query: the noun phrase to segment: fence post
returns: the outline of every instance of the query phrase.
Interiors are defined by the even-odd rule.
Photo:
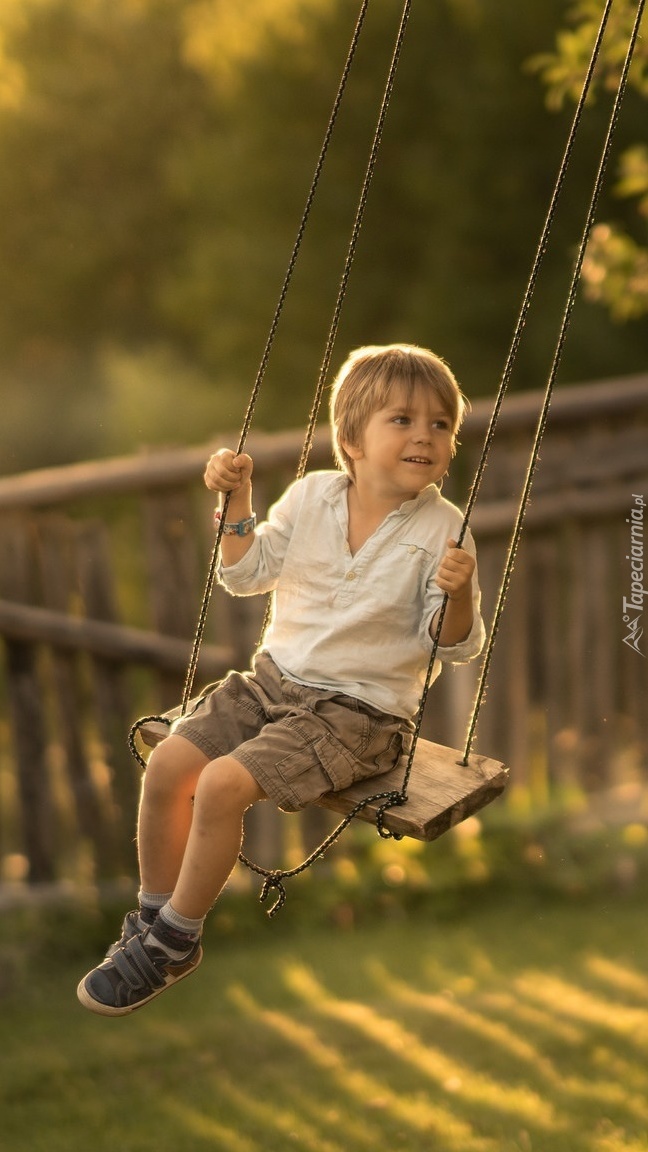
[[[55,811],[47,762],[47,742],[43,702],[44,692],[39,674],[36,644],[7,639],[5,643],[9,703],[16,760],[23,851],[28,861],[28,878],[32,883],[53,881],[56,877],[56,840]],[[3,516],[0,526],[0,593],[4,599],[21,601],[30,599],[31,574],[34,570],[28,519],[23,514]]]

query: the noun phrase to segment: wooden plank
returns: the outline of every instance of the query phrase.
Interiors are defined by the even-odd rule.
[[[78,653],[55,645],[52,649],[53,691],[58,707],[58,733],[65,755],[66,772],[74,802],[79,833],[94,845],[99,874],[114,875],[115,854],[112,830],[91,770],[84,732],[86,712]],[[74,553],[75,532],[72,522],[60,512],[38,518],[36,538],[43,600],[49,609],[66,612],[76,591]]]
[[[105,658],[150,665],[180,672],[186,668],[191,648],[191,642],[127,626],[73,616],[52,610],[0,599],[0,635],[35,643],[47,643],[75,649],[82,649]],[[199,668],[201,673],[210,677],[222,675],[232,666],[233,651],[226,647],[206,644],[202,647]]]
[[[549,491],[582,490],[593,485],[602,488],[648,474],[648,455],[646,451],[647,422],[642,413],[636,413],[636,423],[629,427],[618,427],[611,415],[603,427],[589,421],[580,434],[578,451],[574,451],[574,429],[551,435],[544,440],[541,461],[534,479],[534,498]]]
[[[533,553],[532,594],[534,610],[529,616],[530,645],[539,663],[539,682],[535,688],[534,706],[541,705],[546,726],[544,754],[550,789],[562,790],[564,795],[571,793],[577,788],[578,778],[570,752],[568,735],[569,715],[567,706],[568,696],[569,662],[566,657],[567,637],[567,623],[566,574],[563,567],[567,553],[566,537],[554,531],[532,539]]]
[[[621,420],[634,410],[645,409],[648,401],[648,372],[621,377],[604,379],[589,383],[564,385],[555,391],[552,399],[548,430],[571,424],[581,427],[584,421],[610,414]],[[499,433],[535,427],[544,394],[544,390],[534,390],[508,394],[500,414],[497,427]],[[461,439],[465,440],[465,431],[485,433],[492,412],[493,399],[488,398],[475,400],[462,428]]]
[[[35,644],[20,638],[6,640],[7,694],[11,718],[22,831],[22,847],[29,864],[28,880],[33,883],[50,881],[56,878],[56,851],[57,829],[52,788],[47,761],[47,730],[44,701],[44,691]],[[11,515],[0,519],[0,594],[17,599],[33,593],[34,558],[31,525],[26,515]],[[15,607],[18,611],[22,606],[16,602]]]
[[[192,511],[189,496],[182,490],[170,489],[162,492],[146,493],[142,505],[144,520],[148,575],[149,602],[156,630],[162,635],[188,640],[194,636],[199,603],[199,566],[192,523]],[[180,675],[161,668],[159,678],[159,690],[163,709],[170,707],[182,696],[185,673],[184,667]]]
[[[36,470],[11,477],[0,478],[0,508],[42,507],[103,495],[140,494],[143,490],[166,489],[179,485],[195,483],[201,478],[209,455],[222,446],[222,441],[193,448],[143,452],[140,456],[121,457]],[[284,465],[296,467],[304,435],[300,430],[269,434],[256,432],[250,435],[247,450],[254,457],[257,472],[273,470]],[[323,427],[316,431],[313,449],[313,459],[318,467],[332,466],[330,433]],[[224,433],[224,438],[235,444],[237,433]]]
[[[149,601],[157,631],[164,635],[190,639],[194,633],[202,570],[196,551],[190,499],[184,491],[172,489],[161,493],[146,494],[143,505],[149,576]]]
[[[627,516],[614,525],[614,533],[610,546],[612,555],[616,560],[613,576],[614,597],[612,605],[619,610],[616,616],[617,640],[619,651],[618,686],[618,699],[611,701],[621,724],[625,731],[621,741],[627,750],[633,749],[635,773],[640,772],[645,782],[645,774],[648,770],[648,681],[648,633],[645,628],[637,651],[623,640],[629,635],[629,621],[639,615],[639,611],[622,614],[623,599],[630,594],[631,569],[628,557],[630,553],[630,527]]]
[[[576,522],[571,522],[566,537],[565,551],[568,566],[567,570],[566,593],[568,597],[568,620],[566,632],[566,657],[568,669],[568,710],[573,759],[580,785],[584,787],[588,774],[589,755],[592,750],[586,746],[586,720],[588,712],[589,677],[591,656],[589,650],[587,631],[587,596],[583,595],[584,551],[583,545],[584,527]]]
[[[432,841],[463,820],[475,814],[502,793],[508,780],[508,772],[502,763],[474,753],[465,767],[461,762],[464,753],[419,738],[409,783],[407,802],[402,806],[389,809],[383,822],[389,831],[424,841]],[[401,789],[407,760],[404,756],[399,765],[387,773],[355,784],[343,791],[327,793],[317,803],[322,807],[346,815],[360,802],[378,793]],[[140,729],[142,740],[148,747],[154,747],[169,734],[169,726],[161,722],[149,722]],[[382,800],[368,804],[357,817],[369,823],[375,823]]]
[[[10,642],[6,646],[6,662],[9,708],[12,723],[22,835],[22,848],[29,864],[28,879],[30,883],[44,883],[56,880],[58,831],[47,761],[47,742],[43,703],[43,693],[34,645]]]
[[[581,781],[587,791],[599,791],[608,787],[614,782],[611,774],[614,719],[607,702],[614,699],[614,679],[613,658],[618,632],[618,615],[609,609],[613,599],[608,578],[609,560],[609,543],[604,522],[580,527],[577,556],[581,588],[584,572],[588,583],[588,595],[584,598],[577,583],[579,605],[574,608],[582,616],[581,649],[581,669],[587,668],[584,687],[580,697],[581,729],[580,733],[581,761]]]
[[[534,496],[529,505],[525,517],[525,529],[546,529],[567,518],[597,521],[605,516],[613,516],[626,510],[628,506],[628,483],[616,483],[609,482],[604,485],[585,488],[568,488]],[[476,506],[471,521],[471,529],[477,540],[506,533],[512,528],[518,507],[518,500],[496,499]]]
[[[388,809],[384,823],[391,832],[425,841],[432,841],[468,817],[475,814],[501,794],[507,783],[508,773],[503,764],[475,753],[470,756],[468,766],[461,765],[463,752],[424,740],[418,740],[408,790],[408,800],[402,807]],[[401,788],[405,764],[404,760],[395,769],[378,777],[355,784],[342,792],[325,794],[319,802],[322,806],[345,815],[360,801],[377,792]],[[375,822],[381,801],[366,806],[358,817],[369,822]]]
[[[525,537],[519,547],[504,610],[501,619],[501,629],[495,644],[503,642],[505,671],[503,679],[506,744],[497,746],[506,748],[508,762],[515,766],[515,785],[532,790],[532,766],[530,752],[530,723],[531,711],[529,685],[529,629],[530,595],[527,558],[529,537]]]
[[[137,807],[140,779],[140,774],[128,749],[124,735],[128,730],[131,722],[125,673],[125,662],[107,659],[94,654],[91,658],[93,674],[92,684],[99,730],[104,746],[104,756],[111,769],[111,788],[119,831],[119,847],[124,860],[129,866],[133,864],[136,854],[132,836],[133,815]],[[104,521],[93,520],[84,522],[77,527],[77,562],[79,583],[86,616],[116,624],[118,617],[108,533]]]
[[[0,508],[44,506],[92,496],[124,493],[196,482],[202,474],[207,456],[222,444],[211,443],[194,448],[144,452],[140,455],[38,470],[0,479]],[[645,411],[648,400],[648,374],[644,374],[562,387],[554,394],[549,422],[549,432],[559,426],[577,425],[610,413],[615,419],[630,419],[633,412]],[[297,463],[303,438],[301,430],[270,434],[251,433],[247,449],[254,458],[257,473]],[[541,401],[541,391],[535,391],[508,395],[499,417],[498,435],[534,428]],[[462,452],[474,449],[488,427],[494,401],[489,398],[475,400],[462,429]],[[331,458],[329,430],[322,426],[316,430],[311,461],[311,467],[329,467]],[[236,439],[231,433],[224,438]]]

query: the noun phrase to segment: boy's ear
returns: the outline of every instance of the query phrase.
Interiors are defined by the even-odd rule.
[[[358,460],[362,458],[364,454],[362,448],[356,445],[353,445],[346,441],[342,441],[342,446],[348,457],[352,460]]]

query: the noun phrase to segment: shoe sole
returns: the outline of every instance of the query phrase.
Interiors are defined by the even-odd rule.
[[[104,1016],[121,1016],[130,1014],[148,1003],[152,1000],[196,971],[203,958],[203,952],[201,948],[193,965],[183,973],[175,977],[163,986],[135,1004],[121,1007],[116,1007],[104,1004],[92,997],[86,988],[85,984],[88,974],[81,980],[77,988],[77,998],[84,1007],[96,1014]]]

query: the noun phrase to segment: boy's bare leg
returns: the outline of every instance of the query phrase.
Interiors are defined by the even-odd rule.
[[[210,762],[201,772],[196,787],[192,821],[178,878],[170,901],[175,913],[190,919],[198,919],[205,916],[221,891],[236,863],[241,846],[244,813],[253,803],[266,798],[264,792],[244,766],[231,756],[226,756]]]
[[[183,742],[169,745],[173,756],[170,762],[157,755],[148,781],[144,785],[140,818],[142,881],[151,884],[159,892],[180,869],[170,902],[165,903],[152,926],[130,936],[82,979],[76,992],[83,1006],[100,1015],[120,1015],[129,1014],[196,970],[202,959],[201,935],[203,920],[234,867],[240,847],[244,811],[265,794],[247,770],[231,755],[208,762],[186,749],[183,738],[168,737]]]
[[[173,891],[178,878],[193,818],[193,799],[201,772],[209,761],[209,757],[184,737],[171,734],[152,753],[143,779],[138,824],[138,845],[141,885],[144,891],[152,893],[165,893]]]

